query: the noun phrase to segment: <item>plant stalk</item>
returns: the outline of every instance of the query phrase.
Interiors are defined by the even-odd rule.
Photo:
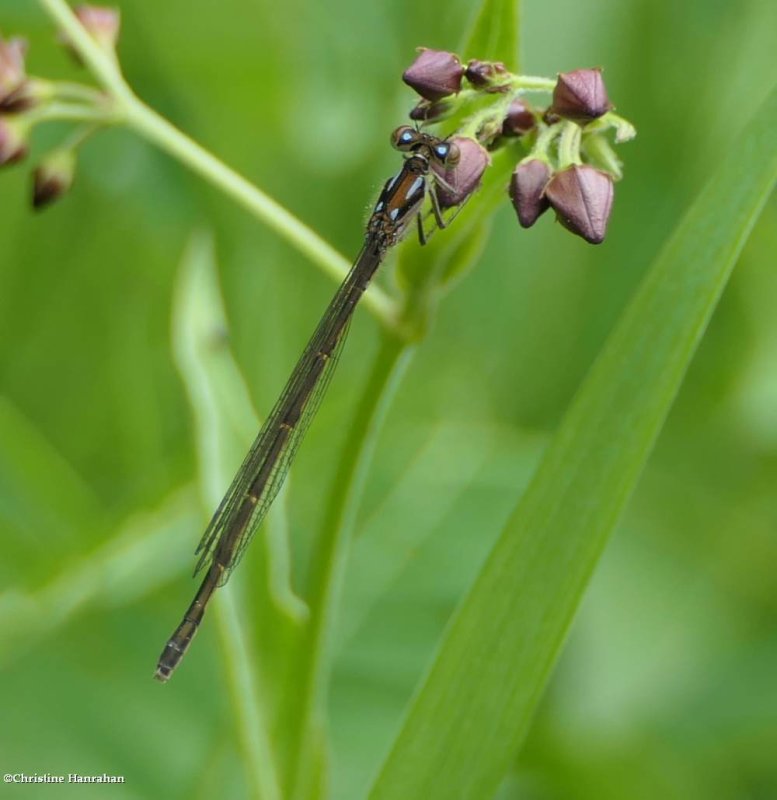
[[[385,333],[345,444],[333,492],[328,504],[322,535],[312,562],[314,569],[310,584],[309,603],[311,612],[310,625],[301,653],[298,679],[295,683],[301,688],[298,701],[292,716],[290,775],[289,779],[290,795],[295,800],[306,800],[314,794],[312,785],[316,752],[316,733],[324,728],[324,713],[331,670],[332,655],[331,650],[336,613],[356,515],[378,436],[401,379],[415,351],[413,347]]]

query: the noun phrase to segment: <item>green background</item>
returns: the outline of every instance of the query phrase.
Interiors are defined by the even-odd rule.
[[[180,673],[166,688],[150,681],[155,658],[192,592],[190,553],[203,527],[191,413],[170,352],[170,316],[176,273],[193,231],[213,232],[234,351],[260,413],[268,410],[334,288],[305,259],[219,194],[126,131],[109,131],[86,145],[73,194],[43,215],[29,212],[27,166],[0,174],[0,469],[0,764],[4,772],[117,773],[128,781],[110,792],[129,797],[245,796],[241,757],[214,624],[206,625]],[[398,727],[403,709],[453,608],[513,508],[515,483],[524,483],[620,311],[686,205],[774,81],[777,9],[770,1],[524,3],[522,71],[540,75],[601,64],[616,109],[637,125],[639,137],[619,150],[626,163],[605,245],[594,248],[567,234],[547,216],[526,233],[505,201],[479,265],[445,299],[397,392],[369,474],[338,627],[338,655],[331,701],[334,797],[360,798]],[[528,742],[501,794],[505,798],[768,798],[777,795],[777,638],[774,632],[777,511],[777,207],[772,200],[753,232],[625,518],[592,583]],[[122,65],[140,96],[267,191],[346,254],[357,251],[369,205],[398,160],[386,141],[414,100],[398,78],[420,44],[455,50],[471,14],[467,3],[352,2],[145,2],[123,2]],[[308,543],[316,534],[350,417],[375,352],[377,322],[361,311],[325,403],[295,466],[288,498],[297,584],[303,587]],[[3,1],[0,28],[31,38],[30,72],[48,77],[80,75],[54,43],[51,25],[34,4]],[[238,580],[246,585],[262,576],[249,554]],[[53,127],[36,134],[34,155],[58,138]]]

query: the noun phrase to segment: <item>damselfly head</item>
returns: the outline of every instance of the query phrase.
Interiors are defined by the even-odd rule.
[[[455,166],[459,162],[460,154],[458,146],[452,141],[440,139],[430,134],[418,130],[410,126],[401,126],[392,133],[391,140],[393,146],[403,152],[423,155],[428,161],[433,161],[446,168]]]

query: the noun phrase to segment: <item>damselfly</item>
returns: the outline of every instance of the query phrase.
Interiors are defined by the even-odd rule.
[[[205,570],[205,577],[183,619],[165,646],[158,663],[155,677],[163,682],[168,680],[185,653],[203,618],[207,604],[217,588],[226,582],[279,490],[296,451],[314,415],[330,379],[357,303],[381,264],[388,250],[400,240],[412,222],[417,219],[422,244],[425,240],[421,211],[427,192],[427,180],[433,168],[444,171],[459,162],[459,151],[456,144],[403,125],[392,134],[393,146],[406,154],[401,171],[385,184],[368,222],[363,247],[352,268],[335,295],[292,373],[278,401],[267,419],[209,524],[196,551],[199,556],[194,575]],[[437,226],[445,227],[434,186],[428,193]],[[441,180],[435,170],[434,180]]]

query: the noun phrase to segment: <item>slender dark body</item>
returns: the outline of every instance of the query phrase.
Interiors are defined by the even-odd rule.
[[[183,619],[166,645],[159,659],[155,676],[161,682],[167,681],[184,655],[201,622],[208,602],[216,589],[226,582],[281,486],[297,448],[313,417],[330,378],[356,305],[380,266],[388,249],[397,243],[419,212],[426,193],[426,180],[433,162],[444,167],[455,164],[458,154],[454,145],[408,127],[395,130],[392,139],[394,146],[408,154],[399,173],[385,184],[368,223],[363,249],[331,302],[281,394],[207,528],[197,550],[200,555],[194,574],[206,569],[205,577]]]

